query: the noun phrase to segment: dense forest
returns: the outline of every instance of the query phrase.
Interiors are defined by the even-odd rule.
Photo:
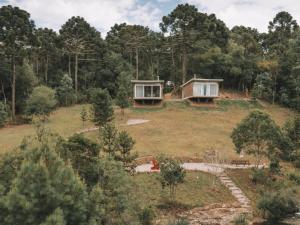
[[[243,26],[236,26],[231,29],[213,14],[200,13],[195,6],[187,4],[177,6],[170,14],[163,17],[160,25],[161,31],[154,31],[141,25],[115,24],[107,34],[105,38],[82,17],[72,17],[62,25],[60,31],[56,32],[49,28],[37,28],[29,13],[19,8],[8,5],[0,8],[0,97],[14,122],[17,115],[24,114],[26,100],[35,86],[44,85],[56,90],[56,94],[60,105],[66,105],[88,101],[90,90],[97,88],[107,89],[113,98],[117,95],[117,91],[121,84],[129,89],[130,79],[154,79],[158,76],[165,81],[173,81],[177,87],[195,74],[204,78],[224,78],[223,88],[246,92],[251,91],[257,97],[300,110],[300,35],[298,24],[288,12],[280,12],[269,22],[268,33],[260,33],[257,29]]]

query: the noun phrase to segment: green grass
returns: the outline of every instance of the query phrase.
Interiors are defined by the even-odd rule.
[[[208,151],[214,150],[218,151],[223,160],[237,158],[230,136],[233,128],[255,107],[251,102],[242,100],[231,100],[226,99],[218,101],[217,108],[204,109],[201,107],[191,107],[185,101],[175,102],[165,102],[165,106],[161,108],[132,109],[132,108],[126,110],[125,117],[123,120],[119,109],[115,108],[115,123],[120,130],[127,130],[136,141],[134,150],[138,152],[140,156],[151,155],[157,155],[161,153],[174,156],[201,157]],[[80,120],[80,111],[83,106],[78,105],[70,107],[61,108],[53,113],[46,124],[48,128],[64,137],[67,137],[82,129],[82,124]],[[24,136],[34,134],[34,129],[32,125],[24,125],[12,126],[0,129],[0,152],[9,151],[20,144]],[[281,126],[294,112],[276,105],[264,104],[263,110],[270,114],[275,121]],[[126,126],[127,119],[141,119],[150,120],[150,122],[134,126]],[[99,131],[95,131],[86,134],[86,136],[98,142]],[[92,123],[88,122],[85,127],[93,127]]]

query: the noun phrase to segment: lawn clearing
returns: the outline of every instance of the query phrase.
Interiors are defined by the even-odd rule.
[[[134,150],[138,152],[140,156],[151,155],[156,155],[163,153],[174,156],[202,157],[206,151],[217,150],[222,159],[228,159],[237,158],[230,136],[232,130],[240,120],[246,116],[255,106],[247,101],[239,100],[230,100],[224,99],[219,102],[217,108],[193,107],[189,106],[184,102],[167,102],[163,108],[157,109],[130,109],[126,110],[125,118],[122,118],[120,111],[116,109],[115,121],[117,126],[120,130],[127,130],[133,137],[136,141]],[[64,137],[67,137],[82,129],[82,123],[80,119],[81,104],[71,107],[61,108],[53,113],[46,124],[48,128]],[[32,125],[21,125],[0,129],[0,152],[9,151],[20,144],[24,136],[34,134],[34,129]],[[276,122],[281,125],[294,113],[288,109],[265,103],[262,109],[269,113]],[[136,119],[149,120],[149,122],[130,126],[125,125],[128,119]],[[98,130],[84,134],[94,140],[97,140],[99,135]],[[91,122],[87,122],[85,128],[94,126]]]

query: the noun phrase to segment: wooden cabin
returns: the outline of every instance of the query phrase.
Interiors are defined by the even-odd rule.
[[[219,89],[220,83],[224,80],[222,79],[207,79],[197,78],[195,77],[193,78],[182,85],[181,84],[182,94],[182,99],[188,99],[193,101],[202,102],[206,102],[213,101],[213,99],[219,97]]]
[[[156,79],[158,80],[132,80],[131,82],[133,85],[133,98],[135,105],[144,104],[154,105],[161,104],[163,100],[163,91],[164,81],[162,80]]]

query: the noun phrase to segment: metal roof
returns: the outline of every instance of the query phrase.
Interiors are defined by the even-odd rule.
[[[181,87],[183,87],[188,84],[188,83],[197,81],[202,82],[200,81],[205,82],[223,82],[223,79],[209,79],[197,78],[193,78],[191,79],[185,83],[180,86]]]
[[[131,80],[132,83],[164,83],[164,80]]]

